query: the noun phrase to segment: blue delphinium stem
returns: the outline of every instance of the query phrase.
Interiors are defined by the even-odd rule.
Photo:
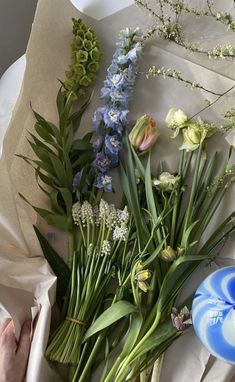
[[[100,107],[95,111],[93,119],[93,128],[96,132],[97,138],[93,145],[94,150],[96,157],[94,161],[94,165],[97,170],[97,176],[95,182],[97,188],[102,189],[106,192],[112,192],[112,177],[111,170],[118,166],[120,151],[122,147],[122,135],[127,121],[128,109],[128,105],[132,97],[137,71],[137,66],[138,60],[141,50],[141,37],[138,29],[134,30],[128,28],[120,32],[120,36],[117,44],[117,48],[113,56],[112,62],[107,71],[107,76],[104,82],[104,86],[101,90],[101,97],[104,101],[104,105]]]

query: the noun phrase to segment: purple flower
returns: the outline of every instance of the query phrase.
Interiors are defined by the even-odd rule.
[[[120,136],[115,134],[116,135],[106,135],[105,140],[105,153],[111,155],[118,155],[120,150],[122,146],[121,142],[121,138]]]
[[[105,85],[101,90],[101,98],[104,99],[108,100],[110,96],[111,88],[112,87],[107,86],[107,84],[103,84]]]
[[[180,310],[180,312],[175,308],[173,306],[172,310],[171,317],[173,325],[178,331],[182,331],[192,324],[191,312],[190,312],[186,306]]]
[[[94,162],[95,166],[97,167],[100,172],[104,173],[108,171],[110,167],[111,163],[111,161],[107,155],[102,152],[98,152],[100,153],[97,153],[96,158]]]
[[[101,189],[103,188],[105,192],[112,192],[112,178],[110,174],[109,173],[107,174],[99,173],[97,177],[95,185],[97,188]]]
[[[127,54],[128,59],[133,62],[135,63],[137,61],[139,54],[141,50],[141,46],[140,43],[137,43]]]
[[[77,172],[74,177],[72,185],[73,188],[73,192],[76,192],[81,186],[81,180],[83,172],[83,170],[82,170],[78,172]],[[88,187],[86,183],[81,190],[80,190],[82,194],[86,194],[88,190]]]
[[[105,111],[105,107],[100,107],[98,108],[97,108],[94,114],[92,121],[92,123],[94,130],[96,130],[100,127],[101,123],[103,120],[103,114]]]
[[[94,152],[98,152],[102,147],[103,141],[104,140],[103,136],[98,136],[97,138],[93,143],[93,148]]]
[[[116,88],[119,88],[126,85],[125,84],[126,79],[122,73],[117,73],[119,74],[116,74],[109,78],[109,80],[112,86]]]
[[[132,97],[132,93],[131,89],[127,88],[124,90],[120,90],[113,87],[110,92],[110,98],[112,103],[120,105],[118,106],[126,108],[128,105],[128,104]]]
[[[72,188],[73,186],[73,192],[77,192],[76,191],[79,187],[81,179],[82,172],[80,171],[76,173],[73,179]]]
[[[119,156],[118,154],[116,155],[112,155],[110,158],[111,164],[111,168],[114,168],[118,166],[119,164]]]
[[[99,172],[95,183],[96,187],[101,188],[108,192],[112,191],[112,179],[110,174],[110,170],[119,164],[119,154],[121,147],[121,139],[127,118],[128,110],[128,104],[132,97],[137,69],[137,61],[141,47],[138,41],[138,33],[128,28],[120,34],[120,38],[117,44],[117,48],[113,56],[112,62],[107,71],[107,76],[104,82],[103,88],[101,90],[101,97],[105,106],[98,108],[93,117],[93,126],[99,136],[97,140],[93,145],[94,150],[96,154],[96,158],[93,164],[97,168]]]
[[[116,108],[108,108],[105,110],[104,117],[104,122],[107,127],[110,127],[115,128],[115,126],[121,124],[121,125],[126,122],[126,118],[129,111],[127,110],[123,110]]]
[[[113,62],[109,67],[107,70],[108,75],[112,75],[116,74],[119,70],[119,67],[116,62]]]
[[[123,76],[126,82],[130,86],[132,86],[134,84],[136,75],[135,70],[134,72],[133,67],[134,66],[130,65],[125,69],[123,71]]]

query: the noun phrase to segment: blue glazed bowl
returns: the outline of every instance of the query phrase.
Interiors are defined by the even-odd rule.
[[[200,340],[212,355],[231,364],[235,364],[235,266],[229,266],[216,271],[207,277],[200,285],[195,294],[192,307],[192,318],[195,331]]]

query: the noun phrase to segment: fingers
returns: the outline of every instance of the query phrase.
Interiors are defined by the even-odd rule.
[[[17,345],[15,335],[14,325],[12,320],[10,320],[10,321],[3,331],[0,339],[2,347],[5,349],[7,349],[13,353],[11,354],[15,354],[17,347]]]
[[[31,338],[30,339],[31,333],[31,320],[26,320],[22,328],[18,345],[17,356],[21,358],[23,362],[25,359],[25,363],[26,365],[29,353]]]
[[[0,325],[0,337],[1,335],[10,322],[11,320],[11,318],[7,318],[3,320]]]

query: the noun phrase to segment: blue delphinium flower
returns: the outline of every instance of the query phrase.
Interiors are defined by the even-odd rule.
[[[78,188],[80,184],[82,172],[80,171],[76,173],[73,179],[73,185],[72,183],[73,191],[74,193]]]
[[[96,156],[93,164],[98,171],[95,187],[103,189],[106,193],[112,191],[112,182],[111,169],[119,165],[119,155],[122,145],[122,140],[123,130],[127,122],[128,104],[132,98],[138,65],[138,60],[141,49],[141,39],[139,31],[127,28],[120,32],[120,37],[117,43],[117,48],[113,56],[112,62],[107,71],[107,76],[104,82],[103,88],[101,90],[101,97],[104,102],[104,106],[97,108],[93,118],[93,128],[96,132],[98,136],[97,141],[92,145]]]
[[[105,192],[111,192],[112,190],[112,177],[109,173],[105,174],[99,173],[97,177],[95,185],[97,188],[104,189]]]
[[[114,134],[116,135],[106,135],[105,138],[105,153],[108,155],[114,156],[118,156],[120,150],[122,146],[121,142],[121,138],[120,135]]]
[[[110,158],[102,151],[97,153],[96,158],[94,162],[94,163],[97,168],[101,173],[105,173],[110,169],[111,163],[111,158]]]

